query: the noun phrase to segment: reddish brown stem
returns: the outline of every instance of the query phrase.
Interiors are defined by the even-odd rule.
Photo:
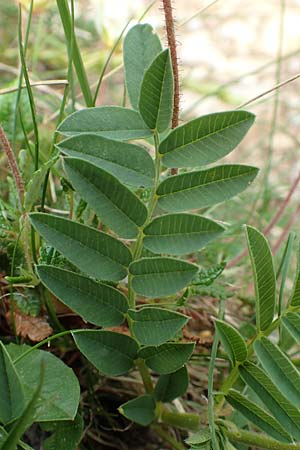
[[[283,214],[285,209],[289,202],[298,185],[300,181],[300,172],[297,177],[294,181],[286,197],[282,203],[281,203],[280,207],[268,225],[264,228],[263,233],[266,235],[268,235],[275,224],[276,224]],[[234,266],[247,255],[248,252],[246,248],[244,251],[243,251],[232,260],[228,263],[227,268],[230,268]],[[274,250],[275,248],[277,252],[277,244],[275,244]],[[278,247],[279,249],[280,244],[280,242]],[[284,235],[283,239],[286,236]]]
[[[289,222],[288,222],[272,249],[274,256],[279,249],[282,244],[285,240],[293,224],[299,215],[300,211],[300,205],[299,203],[296,209],[290,218]]]
[[[13,176],[15,181],[18,193],[20,205],[21,209],[22,209],[23,200],[24,194],[24,183],[20,173],[16,159],[13,151],[2,127],[0,125],[0,142],[7,156],[8,162]]]

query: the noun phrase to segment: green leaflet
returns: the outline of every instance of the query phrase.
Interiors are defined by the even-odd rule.
[[[28,402],[32,397],[39,382],[41,365],[44,365],[45,369],[43,384],[37,404],[37,410],[35,416],[35,420],[39,422],[62,420],[73,420],[77,412],[80,395],[80,390],[79,383],[72,369],[68,367],[58,358],[49,352],[40,350],[33,350],[14,364],[19,375],[24,389],[25,401]],[[7,350],[13,360],[15,360],[28,350],[30,347],[26,345],[22,345],[8,344]]]
[[[186,366],[183,366],[175,372],[170,374],[160,376],[158,381],[155,387],[154,394],[155,398],[159,401],[166,402],[171,402],[175,399],[182,396],[188,388],[189,382],[189,377],[188,372]]]
[[[126,373],[133,368],[134,361],[137,357],[138,346],[135,340],[126,335],[110,331],[94,330],[86,330],[86,331],[74,334],[73,336],[76,344],[79,349],[88,360],[101,372],[109,376],[118,376]]]
[[[144,138],[152,136],[152,133],[146,125],[138,112],[130,109],[116,106],[104,106],[100,107],[96,107],[83,109],[75,112],[70,115],[59,125],[58,130],[61,133],[65,135],[72,135],[84,133],[94,133],[108,138],[122,140],[127,140]]]
[[[143,225],[147,217],[147,209],[137,196],[121,183],[112,175],[89,162],[80,159],[72,158],[65,159],[65,168],[68,176],[73,186],[87,203],[92,207],[105,224],[122,237],[130,239],[136,237],[139,227]]]
[[[174,86],[172,65],[169,48],[159,54],[151,64],[149,68],[145,72],[141,87],[139,102],[139,109],[142,117],[150,129],[156,130],[160,133],[166,130],[170,124],[173,112],[173,94]]]
[[[80,441],[83,433],[83,427],[84,425],[82,417],[78,414],[77,414],[74,420],[70,421],[50,422],[45,424],[42,428],[47,431],[52,431],[52,435],[43,442],[43,446],[44,450],[77,450]]]
[[[256,404],[248,399],[243,395],[231,388],[226,396],[227,401],[237,410],[241,413],[256,426],[267,433],[267,434],[280,441],[285,442],[292,442],[292,438],[285,430],[278,421]]]
[[[79,274],[51,266],[39,265],[37,269],[38,276],[46,287],[65,304],[85,320],[93,324],[104,327],[117,326],[123,323],[128,307],[127,298],[119,291],[112,287],[92,280]]]
[[[141,86],[145,71],[146,71],[156,56],[160,53],[162,49],[159,37],[155,34],[151,25],[147,24],[137,24],[129,30],[124,40],[123,49],[123,53],[125,73],[126,87],[132,107],[137,110],[138,108],[140,92]]]
[[[221,342],[226,352],[229,356],[234,366],[238,362],[244,362],[247,358],[248,353],[246,345],[244,340],[240,333],[234,328],[230,325],[223,321],[219,320],[215,320],[215,325],[220,337]]]
[[[71,137],[60,142],[57,146],[61,152],[69,156],[82,159],[89,161],[113,175],[121,182],[133,186],[137,186],[152,187],[154,182],[154,164],[152,159],[148,152],[143,147],[136,145],[110,139],[94,134],[81,134]]]
[[[114,281],[118,281],[126,277],[127,273],[127,267],[130,263],[132,258],[129,250],[123,243],[109,235],[87,226],[54,215],[39,213],[32,213],[30,216],[31,223],[40,234],[53,246],[83,272],[90,276],[104,280]]]
[[[274,317],[276,289],[276,278],[271,251],[268,243],[265,237],[259,231],[252,227],[246,225],[246,235],[250,257],[251,257],[252,267],[255,282],[256,300],[256,321],[258,331],[262,330],[264,331],[271,323]]]
[[[135,398],[121,405],[119,408],[120,413],[124,415],[128,419],[143,426],[147,426],[155,420],[155,409],[156,405],[155,400],[152,395],[143,395]]]
[[[144,359],[147,366],[156,372],[160,374],[169,374],[177,371],[188,361],[191,356],[194,349],[194,343],[168,343],[157,347],[152,346],[148,347],[145,347],[139,351],[138,356],[143,359]]]
[[[257,175],[258,168],[242,165],[224,165],[201,171],[186,173],[170,177],[165,180],[158,186],[157,192],[158,198],[158,205],[166,211],[175,212],[185,211],[193,209],[198,209],[216,204],[229,199],[245,190]]]
[[[282,322],[285,327],[293,339],[299,344],[300,344],[300,314],[292,312],[288,312],[287,314],[282,316]]]
[[[201,429],[201,430],[189,437],[185,442],[190,445],[197,447],[203,445],[207,443],[210,443],[211,437],[210,431],[207,429]]]
[[[145,227],[144,232],[145,236],[143,242],[145,247],[155,253],[165,253],[175,255],[187,254],[198,250],[219,236],[224,232],[224,228],[216,222],[199,215],[182,213],[184,214],[169,214],[158,217],[152,220],[149,225]]]
[[[294,307],[299,307],[300,305],[300,246],[298,250],[297,265],[297,271],[292,292],[291,297],[289,300],[289,304]]]
[[[298,371],[289,359],[278,346],[274,345],[271,341],[264,337],[263,337],[255,342],[254,346],[256,354],[262,366],[274,383],[280,390],[283,395],[292,403],[299,408],[300,406],[300,375]]]
[[[283,395],[263,370],[259,368],[253,363],[248,362],[239,367],[240,374],[245,383],[250,386],[263,403],[280,423],[287,432],[297,440],[300,440],[300,411],[292,404]]]
[[[173,338],[187,322],[190,318],[177,312],[157,307],[145,307],[138,311],[132,310],[128,310],[128,315],[133,321],[133,329],[134,335],[140,344],[145,345],[159,345]]]
[[[154,257],[150,258],[143,258],[132,263],[129,268],[129,271],[132,276],[132,287],[136,293],[149,297],[157,297],[168,296],[176,293],[190,283],[198,271],[198,267],[195,265],[182,260],[171,258]]]
[[[206,115],[193,120],[173,130],[161,143],[159,147],[159,151],[163,156],[163,164],[168,167],[193,167],[206,165],[214,162],[222,158],[232,151],[241,141],[255,120],[255,116],[250,112],[239,110],[234,111],[228,111]]]
[[[24,395],[23,389],[20,378],[6,348],[0,340],[0,393],[1,391],[0,400],[0,423],[5,425],[20,416],[25,406]]]

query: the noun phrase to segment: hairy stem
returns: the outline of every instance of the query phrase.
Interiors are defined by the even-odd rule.
[[[231,431],[224,429],[225,433],[230,440],[240,443],[253,446],[264,449],[277,450],[300,450],[300,444],[290,443],[292,444],[280,442],[268,437],[265,435],[255,433],[243,430],[235,431]]]

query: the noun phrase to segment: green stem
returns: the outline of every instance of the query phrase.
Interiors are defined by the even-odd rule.
[[[154,389],[151,377],[148,369],[146,365],[144,360],[140,359],[137,359],[135,363],[139,371],[142,378],[143,382],[146,392],[151,394],[154,390]]]
[[[243,430],[235,431],[229,431],[225,429],[225,433],[230,440],[236,442],[247,445],[258,447],[263,449],[278,450],[300,450],[300,444],[290,443],[292,444],[277,441],[264,435],[251,432]]]
[[[172,448],[176,450],[186,450],[186,448],[183,444],[178,441],[166,431],[159,426],[160,425],[152,425],[151,427],[159,437],[163,438],[162,439],[170,444],[171,444]]]
[[[163,407],[160,417],[161,422],[170,426],[177,428],[193,431],[198,431],[200,423],[200,417],[198,414],[188,413],[180,413],[168,410]]]

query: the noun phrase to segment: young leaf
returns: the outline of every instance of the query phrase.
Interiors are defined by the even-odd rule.
[[[299,408],[300,406],[300,375],[298,371],[287,356],[282,351],[278,346],[274,345],[271,341],[264,337],[263,337],[255,342],[254,346],[256,354],[262,366],[268,374],[274,383],[280,390],[283,395],[292,403]]]
[[[247,358],[247,348],[244,340],[240,333],[234,328],[230,325],[223,321],[219,320],[215,320],[215,325],[220,337],[221,342],[226,352],[229,356],[231,360],[234,366],[237,362],[244,362]]]
[[[128,239],[133,238],[137,235],[139,226],[143,225],[147,217],[147,209],[137,196],[121,183],[112,175],[89,162],[74,158],[67,158],[65,161],[65,168],[68,176],[73,186],[83,198],[95,211],[107,226],[122,237]]]
[[[2,342],[0,340],[0,389],[1,393],[0,398],[0,423],[5,425],[20,416],[25,406],[23,388],[20,379],[8,352]]]
[[[39,213],[31,213],[30,218],[31,222],[34,227],[45,239],[83,272],[90,276],[104,280],[113,281],[118,281],[126,277],[127,273],[127,267],[130,263],[132,258],[129,250],[123,243],[109,235],[87,226],[54,215]]]
[[[299,344],[300,344],[300,314],[292,312],[288,312],[286,315],[282,316],[282,322],[285,327],[293,339]]]
[[[246,234],[248,246],[252,264],[252,268],[255,282],[256,300],[256,321],[258,331],[262,330],[263,332],[271,323],[274,316],[276,292],[276,279],[272,255],[269,245],[265,237],[259,231],[252,227],[246,225]]]
[[[129,317],[133,320],[133,329],[134,335],[140,344],[145,345],[159,345],[173,338],[182,327],[186,324],[189,319],[188,317],[177,312],[157,307],[144,307],[140,311],[130,310],[128,312]]]
[[[189,359],[193,352],[194,348],[194,343],[169,343],[156,347],[145,347],[139,351],[138,356],[143,359],[144,359],[147,366],[156,372],[160,374],[169,374],[175,372],[181,368]]]
[[[42,429],[52,433],[50,437],[46,439],[43,443],[43,450],[77,450],[80,441],[83,433],[83,428],[84,424],[82,418],[78,413],[73,421],[69,421],[49,422],[42,426]]]
[[[57,146],[61,152],[69,156],[82,159],[89,161],[118,178],[120,182],[133,186],[137,186],[152,187],[154,182],[154,175],[155,173],[153,160],[147,151],[143,147],[128,143],[109,139],[93,134],[80,134],[61,141]]]
[[[134,361],[137,357],[138,346],[135,340],[126,335],[110,331],[88,330],[73,335],[76,345],[86,358],[101,372],[109,376],[118,376],[126,373],[133,367]]]
[[[278,421],[256,404],[245,397],[235,390],[230,389],[228,394],[226,396],[227,401],[237,410],[242,414],[255,425],[259,428],[264,431],[270,436],[279,441],[284,442],[292,442],[292,438],[285,430]]]
[[[83,318],[84,320],[96,325],[106,327],[117,326],[123,323],[128,307],[127,298],[119,291],[112,287],[92,280],[79,274],[51,266],[41,265],[37,266],[38,275],[44,285],[58,298],[66,305]]]
[[[191,167],[207,165],[221,159],[229,153],[238,145],[254,122],[255,116],[250,112],[239,110],[234,111],[228,111],[206,115],[193,120],[173,130],[161,143],[159,147],[159,151],[163,156],[163,164],[168,167]]]
[[[258,168],[242,165],[224,165],[201,171],[186,173],[170,177],[166,179],[158,186],[157,193],[159,206],[163,209],[172,212],[177,212],[198,209],[216,204],[229,199],[245,190],[257,175]]]
[[[201,429],[201,430],[189,437],[185,442],[190,445],[197,447],[205,444],[208,443],[210,444],[211,439],[211,435],[209,430],[207,429]]]
[[[156,405],[155,400],[152,395],[143,395],[127,402],[121,405],[119,408],[120,413],[130,420],[143,426],[147,426],[151,424],[155,419],[155,409]]]
[[[287,432],[297,440],[300,440],[300,413],[299,409],[289,402],[275,385],[265,372],[254,364],[249,362],[248,362],[239,367],[240,374],[245,383],[251,387],[251,388],[274,416],[277,419]]]
[[[291,296],[289,300],[289,304],[293,307],[299,307],[300,305],[300,247],[298,250],[297,267],[297,271],[294,283],[293,290]]]
[[[145,73],[141,87],[139,102],[139,109],[142,117],[150,129],[155,130],[161,133],[169,127],[173,111],[173,92],[174,86],[172,64],[169,49],[166,49],[157,56]]]
[[[140,92],[141,86],[145,71],[146,71],[154,59],[162,50],[161,44],[158,36],[154,32],[152,26],[148,24],[137,24],[129,30],[124,40],[123,49],[124,67],[125,71],[126,87],[132,107],[137,110],[138,108]]]
[[[144,230],[145,237],[143,243],[146,248],[155,253],[164,253],[176,255],[191,253],[205,246],[205,245],[219,236],[224,232],[224,228],[217,223],[204,217],[193,214],[168,214],[155,218]]]
[[[188,387],[189,383],[189,377],[188,372],[185,365],[173,373],[165,375],[161,375],[155,387],[154,394],[155,398],[159,401],[166,402],[171,402],[175,399],[182,396],[186,391]]]
[[[130,109],[116,106],[103,106],[101,107],[87,108],[75,112],[70,115],[59,125],[58,130],[61,133],[65,135],[72,135],[84,133],[94,133],[108,138],[120,140],[127,140],[144,138],[152,136],[152,132],[146,125],[138,112]]]
[[[59,358],[55,357],[52,353],[40,350],[33,350],[14,364],[17,370],[24,388],[25,400],[27,403],[31,399],[39,382],[41,368],[41,364],[44,364],[45,370],[43,385],[37,404],[37,410],[35,416],[35,420],[39,422],[47,421],[66,420],[73,420],[77,412],[80,395],[80,389],[78,381],[73,371],[62,362]],[[31,347],[24,345],[8,344],[7,350],[14,361]]]
[[[143,258],[132,263],[129,268],[129,271],[132,276],[132,287],[136,293],[149,297],[157,297],[168,296],[174,294],[186,286],[191,281],[198,271],[198,267],[195,265],[185,261],[171,258],[152,257],[150,258]]]

